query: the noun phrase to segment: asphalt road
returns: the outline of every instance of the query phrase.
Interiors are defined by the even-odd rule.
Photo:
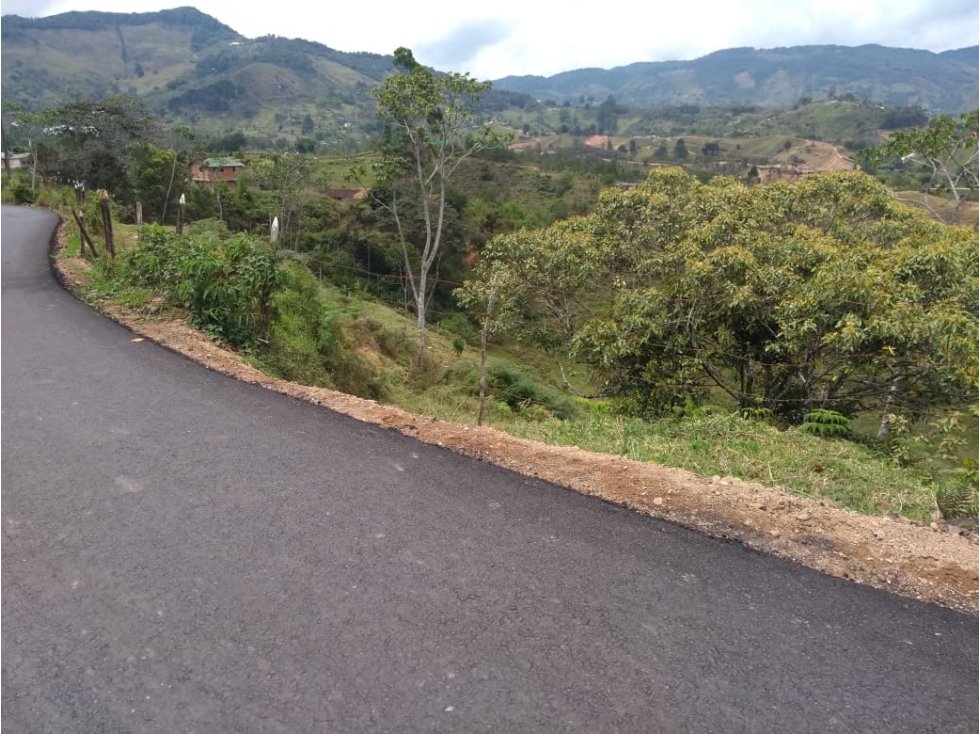
[[[845,582],[489,466],[223,376],[134,336],[73,299],[50,275],[46,253],[55,220],[49,214],[2,208],[2,723],[4,732],[909,732],[979,732],[979,619]]]

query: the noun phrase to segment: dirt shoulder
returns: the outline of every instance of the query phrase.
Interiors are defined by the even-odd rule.
[[[100,310],[138,335],[184,355],[207,368],[339,412],[496,465],[682,525],[718,538],[734,540],[751,548],[794,561],[825,573],[979,616],[979,537],[961,535],[956,527],[943,525],[923,526],[896,516],[875,517],[830,507],[818,501],[793,495],[786,490],[749,483],[730,477],[707,478],[685,471],[582,450],[575,447],[557,447],[515,438],[494,429],[448,423],[330,390],[286,382],[266,375],[181,321],[149,319],[107,304]],[[69,290],[83,283],[90,265],[82,259],[56,259],[55,271]]]

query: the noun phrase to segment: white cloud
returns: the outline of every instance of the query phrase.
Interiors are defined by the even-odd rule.
[[[57,11],[55,10],[59,4],[59,0],[4,0],[0,5],[0,11],[4,15],[18,15],[24,17],[43,17]]]

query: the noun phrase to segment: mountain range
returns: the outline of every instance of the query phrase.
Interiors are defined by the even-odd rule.
[[[298,130],[307,118],[316,120],[317,135],[370,131],[377,123],[368,91],[394,69],[390,55],[341,52],[315,42],[271,36],[249,39],[192,7],[148,13],[73,12],[36,19],[5,15],[0,24],[3,102],[35,107],[53,106],[69,99],[99,97],[111,93],[135,95],[160,116],[214,133],[240,127],[275,135],[277,131]],[[722,50],[693,61],[645,62],[612,69],[579,69],[548,77],[528,76],[499,78],[483,105],[487,114],[511,106],[526,108],[538,103],[598,104],[612,95],[618,104],[636,106],[745,104],[766,107],[789,107],[802,98],[850,97],[888,106],[920,106],[931,112],[963,112],[979,107],[979,46],[942,53],[877,46],[805,46],[764,50],[744,48]]]

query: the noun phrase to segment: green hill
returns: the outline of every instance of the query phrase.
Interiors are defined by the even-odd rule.
[[[493,82],[498,88],[526,93],[542,99],[579,101],[582,97],[600,101],[611,94],[621,103],[644,107],[691,104],[702,105],[750,104],[766,107],[791,107],[802,97],[823,98],[849,95],[881,105],[901,107],[919,105],[931,111],[964,112],[979,106],[979,46],[942,53],[868,45],[857,47],[822,45],[761,50],[744,48],[722,50],[691,61],[645,62],[612,69],[582,69],[545,77],[535,76],[506,77]]]
[[[379,132],[374,102],[366,93],[393,70],[391,56],[343,52],[309,41],[271,36],[249,39],[192,7],[149,13],[72,12],[38,19],[4,16],[2,26],[2,100],[32,109],[56,106],[68,100],[122,94],[140,98],[150,110],[172,123],[189,124],[200,134],[215,137],[241,129],[258,147],[286,146],[302,136],[339,153],[357,148],[364,135]],[[549,77],[509,77],[498,80],[481,102],[481,121],[495,120],[537,135],[571,134],[580,138],[603,132],[629,137],[707,135],[731,138],[783,134],[839,141],[874,142],[895,108],[956,112],[979,107],[979,46],[942,53],[880,47],[807,46],[769,50],[727,49],[693,61],[639,63],[610,70],[582,69]],[[799,105],[800,99],[825,100],[825,105]]]

